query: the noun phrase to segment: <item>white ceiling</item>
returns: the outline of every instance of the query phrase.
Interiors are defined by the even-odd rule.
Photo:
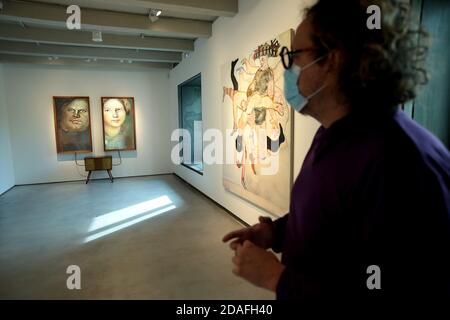
[[[236,15],[238,8],[238,0],[109,0],[47,0],[37,1],[1,0],[4,9],[0,11],[0,62],[44,63],[49,64],[76,64],[77,58],[83,63],[111,65],[115,63],[122,66],[125,60],[131,66],[170,68],[180,62],[182,53],[193,51],[195,38],[210,38],[212,31],[212,23],[220,16],[230,17]],[[82,30],[67,30],[66,25],[66,7],[74,4],[80,5]],[[163,10],[157,22],[150,21],[148,14],[151,8]],[[103,42],[92,42],[92,31],[102,31]]]
[[[54,1],[50,0],[44,0],[40,1],[32,0],[28,1],[55,4],[62,4],[67,6],[77,3],[80,7],[110,11],[147,15],[149,11],[149,8],[152,8],[152,3],[146,3],[143,1],[134,2],[126,1],[116,1],[112,0],[108,1],[88,0],[81,0],[77,1],[69,0],[58,0]],[[217,16],[202,14],[197,14],[194,12],[186,12],[168,9],[165,8],[161,16],[188,19],[209,21],[212,22],[217,18]],[[155,8],[159,9],[161,5],[156,4]],[[138,6],[138,2],[144,3]]]

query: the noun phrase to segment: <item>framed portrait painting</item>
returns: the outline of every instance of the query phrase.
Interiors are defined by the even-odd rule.
[[[117,150],[121,151],[130,150],[136,150],[135,116],[135,112],[134,97],[101,97],[102,107],[103,130],[104,146],[104,151],[113,151]]]
[[[92,138],[91,133],[90,110],[89,97],[75,96],[77,97],[54,96],[53,101],[55,129],[56,139],[57,153],[92,152]]]

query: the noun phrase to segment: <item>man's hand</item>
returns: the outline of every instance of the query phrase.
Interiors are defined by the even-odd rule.
[[[243,244],[245,240],[250,240],[254,244],[264,249],[268,249],[272,247],[273,243],[273,233],[272,220],[267,217],[259,217],[259,223],[251,227],[233,231],[224,236],[223,241],[224,243],[232,239],[236,239],[230,243],[231,250],[236,250],[238,244]]]
[[[238,244],[236,248],[236,254],[232,260],[235,266],[233,269],[234,274],[243,278],[255,285],[275,292],[280,277],[285,267],[282,265],[274,254],[259,247],[247,240],[242,245]]]

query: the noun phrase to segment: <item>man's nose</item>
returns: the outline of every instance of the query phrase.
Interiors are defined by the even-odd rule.
[[[80,110],[78,110],[74,112],[74,117],[79,118],[80,116]]]

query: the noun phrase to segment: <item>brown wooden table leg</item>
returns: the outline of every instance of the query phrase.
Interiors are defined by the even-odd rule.
[[[92,171],[89,171],[86,182],[87,185],[88,183],[89,182]]]
[[[111,173],[111,170],[107,170],[109,176],[111,181],[112,184],[113,182],[113,177]]]

